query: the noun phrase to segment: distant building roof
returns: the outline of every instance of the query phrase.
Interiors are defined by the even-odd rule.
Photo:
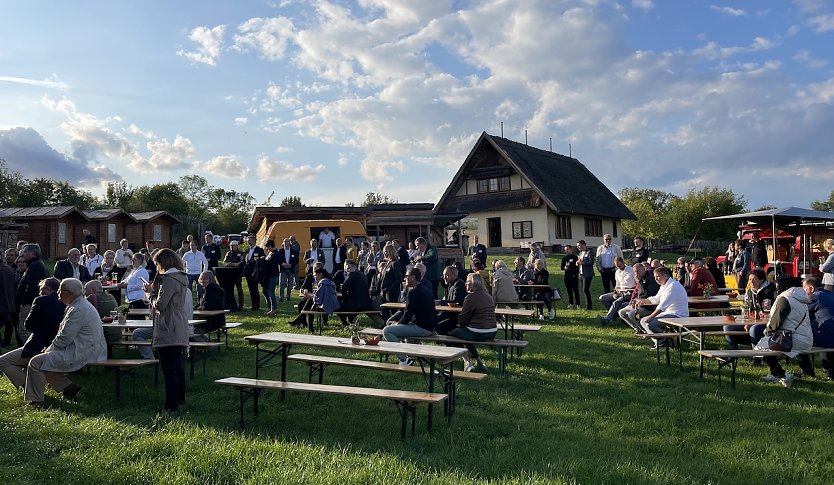
[[[565,214],[582,214],[633,220],[638,219],[606,186],[577,159],[533,147],[483,132],[438,203],[436,213],[459,212],[472,212],[476,210],[493,210],[503,208],[535,207],[537,195],[555,212]],[[517,171],[534,190],[536,194],[524,190],[458,197],[454,196],[466,179],[475,154],[487,147],[494,149],[504,161]]]
[[[164,216],[168,216],[169,217],[178,223],[182,223],[179,219],[165,211],[149,211],[147,212],[140,212],[128,213],[138,222],[147,222],[154,219]]]
[[[136,218],[122,209],[99,209],[97,210],[80,211],[89,219],[92,220],[108,220],[121,214],[124,214],[135,222],[138,222]]]
[[[82,212],[77,210],[75,206],[57,206],[53,207],[36,207],[14,208],[0,208],[0,218],[7,219],[21,220],[26,219],[59,219],[73,212],[78,212],[83,218],[90,219]]]

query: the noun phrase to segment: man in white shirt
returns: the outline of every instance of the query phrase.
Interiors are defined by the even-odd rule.
[[[638,301],[638,305],[649,304],[657,305],[653,312],[641,319],[640,323],[647,333],[663,333],[663,327],[657,318],[676,318],[689,316],[688,301],[688,296],[684,287],[672,277],[671,271],[667,268],[662,267],[654,270],[654,278],[660,286],[657,295]],[[655,346],[659,345],[659,341],[655,340]]]
[[[617,245],[611,243],[613,237],[609,234],[605,234],[603,237],[604,244],[596,248],[596,266],[600,273],[603,285],[604,293],[609,293],[611,290],[611,284],[615,282],[615,270],[616,272],[615,259],[618,257],[622,258],[623,254],[621,248]]]
[[[328,228],[326,228],[322,231],[321,231],[318,237],[319,243],[319,247],[324,248],[333,248],[336,240],[336,235]]]
[[[630,266],[626,265],[623,257],[617,257],[615,260],[616,273],[615,274],[615,287],[613,292],[603,294],[599,298],[603,305],[608,310],[608,314],[604,317],[599,317],[599,322],[603,327],[616,318],[620,309],[627,305],[630,299],[632,292],[636,285],[636,279],[634,269]]]
[[[129,249],[129,243],[127,239],[122,239],[120,242],[120,248],[116,250],[114,260],[117,267],[116,272],[119,280],[123,279],[124,275],[132,264],[133,255],[133,251]]]
[[[189,285],[189,290],[193,290],[193,283],[198,280],[199,277],[202,272],[209,269],[209,264],[203,252],[199,250],[198,242],[193,239],[190,243],[190,251],[185,254],[182,258],[185,267]],[[197,283],[198,300],[202,298],[203,290],[202,286]]]

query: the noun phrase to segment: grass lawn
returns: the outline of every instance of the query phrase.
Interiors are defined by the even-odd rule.
[[[297,331],[286,325],[293,308],[285,302],[281,316],[269,318],[246,310],[229,318],[246,324],[230,333],[231,348],[210,355],[205,376],[199,367],[195,379],[187,381],[187,405],[176,415],[159,414],[164,389],[153,387],[150,369],[138,372],[135,397],[131,396],[129,379],[123,382],[122,400],[114,400],[114,377],[105,372],[72,376],[83,388],[75,403],[62,402],[49,390],[46,411],[30,410],[5,378],[0,383],[0,479],[3,484],[124,483],[383,483],[398,484],[437,483],[826,483],[834,473],[834,428],[833,383],[821,380],[800,380],[790,389],[758,382],[765,370],[742,362],[736,391],[717,385],[714,365],[709,365],[707,379],[698,378],[696,354],[689,348],[684,356],[685,371],[657,364],[647,342],[636,341],[624,324],[598,328],[596,318],[602,311],[567,311],[562,300],[555,322],[546,321],[544,331],[528,335],[530,345],[521,358],[511,359],[507,377],[497,376],[495,355],[484,353],[492,374],[483,382],[459,384],[457,412],[450,426],[436,409],[434,431],[425,431],[425,407],[418,408],[417,435],[400,442],[396,408],[385,401],[289,393],[282,403],[275,392],[262,395],[260,416],[254,421],[248,403],[245,430],[238,428],[238,393],[212,381],[225,376],[254,376],[254,348],[243,343],[243,336],[268,331]],[[424,390],[420,377],[329,367],[327,383]],[[289,363],[289,379],[306,382],[306,366]],[[261,373],[266,378],[277,378],[277,367]],[[344,336],[332,321],[327,333]],[[553,283],[561,283],[561,275],[554,271]],[[558,267],[555,257],[547,266]]]

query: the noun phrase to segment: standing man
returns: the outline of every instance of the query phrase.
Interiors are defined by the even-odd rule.
[[[244,301],[242,285],[243,272],[244,254],[239,248],[239,242],[236,240],[232,240],[229,245],[229,250],[224,257],[224,266],[237,268],[238,270],[237,276],[235,277],[233,285],[236,291],[237,297],[237,307],[242,310]]]
[[[295,235],[290,235],[291,248],[300,256],[301,254],[301,249],[300,244],[297,239]],[[297,264],[296,266],[294,278],[294,288],[299,288],[299,280],[300,264]]]
[[[18,337],[21,341],[25,341],[31,333],[25,329],[24,323],[30,312],[32,303],[40,292],[39,282],[47,277],[47,272],[43,263],[40,257],[40,245],[32,243],[28,243],[23,246],[19,256],[26,261],[26,270],[18,284],[16,294],[16,301],[20,306],[19,318],[17,331]]]
[[[306,274],[312,274],[314,265],[320,261],[323,265],[325,262],[325,255],[323,250],[318,247],[318,239],[310,239],[310,248],[304,254],[303,259],[306,265]]]
[[[473,237],[473,246],[469,249],[470,262],[473,257],[477,259],[487,268],[487,249],[485,245],[479,243],[479,237],[476,233]]]
[[[294,279],[299,261],[299,255],[292,247],[291,242],[289,238],[285,238],[282,242],[282,248],[278,250],[277,254],[278,262],[280,270],[279,275],[279,302],[290,301],[291,297],[291,292],[295,285]]]
[[[419,237],[414,241],[419,253],[415,260],[423,263],[427,269],[423,278],[429,281],[433,289],[432,297],[435,301],[438,297],[438,292],[440,284],[441,270],[441,266],[436,247],[429,245],[426,239],[422,237]]]
[[[97,240],[96,239],[87,228],[83,228],[82,230],[83,240],[83,247],[85,247],[90,244],[97,244]]]
[[[333,250],[333,267],[334,273],[338,271],[342,268],[344,263],[347,259],[347,249],[343,242],[341,238],[336,238],[335,243],[336,245]]]
[[[214,242],[213,232],[207,231],[204,237],[205,243],[202,247],[202,251],[208,263],[208,270],[212,272],[215,267],[219,266],[219,262],[221,257],[221,249],[219,245]]]
[[[336,242],[336,236],[330,229],[326,227],[319,234],[318,239],[319,243],[319,247],[323,249],[326,248],[333,248]]]
[[[639,263],[647,262],[649,257],[649,251],[646,245],[645,239],[640,236],[636,236],[633,241],[634,247],[628,260],[629,264],[633,265]]]
[[[202,272],[209,269],[209,264],[203,252],[199,251],[197,241],[192,240],[190,244],[190,251],[183,256],[182,260],[187,278],[189,290],[193,291],[193,285],[198,279]],[[198,300],[202,298],[203,290],[202,286],[198,282],[197,286]]]
[[[654,277],[660,288],[657,295],[638,301],[638,305],[649,304],[657,305],[651,313],[640,320],[641,326],[648,334],[663,333],[663,327],[657,318],[680,318],[689,316],[688,299],[685,288],[677,281],[672,278],[671,272],[668,268],[662,267],[654,270]],[[655,339],[655,348],[661,344]]]
[[[564,272],[564,282],[569,299],[568,309],[574,308],[579,309],[580,302],[579,291],[579,274],[578,257],[574,253],[571,245],[565,245],[564,250],[565,255],[562,260],[561,264],[561,268]]]
[[[0,261],[0,329],[5,331],[4,339],[1,346],[5,346],[10,344],[12,325],[12,316],[16,310],[15,296],[17,283],[15,276],[15,270],[4,261]]]
[[[751,260],[755,269],[764,269],[768,262],[767,252],[765,242],[760,239],[760,234],[757,232],[753,232],[749,246],[750,246]]]
[[[393,239],[392,242],[396,250],[399,263],[403,272],[407,271],[407,267],[411,264],[410,259],[407,249],[401,245],[399,239]]]
[[[349,260],[358,262],[358,251],[355,245],[352,237],[346,237],[345,240],[346,254],[344,262]]]
[[[265,257],[264,250],[256,245],[256,236],[250,233],[247,237],[248,248],[244,257],[244,266],[243,273],[246,280],[251,302],[251,309],[257,311],[260,307],[260,295],[258,287],[258,282],[259,278],[258,271],[258,259]]]
[[[604,292],[605,293],[611,292],[611,288],[615,283],[615,276],[616,270],[615,259],[618,257],[623,257],[621,248],[617,245],[612,243],[612,236],[606,233],[603,237],[603,245],[597,247],[596,254],[596,264],[601,276]]]
[[[592,310],[592,302],[590,290],[591,285],[594,275],[594,253],[589,250],[584,240],[579,240],[576,245],[578,251],[579,251],[577,263],[579,267],[579,277],[582,283],[582,286],[586,301],[586,310]]]

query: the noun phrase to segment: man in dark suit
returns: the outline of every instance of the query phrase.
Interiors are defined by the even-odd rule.
[[[0,330],[4,330],[6,336],[0,347],[9,345],[12,331],[12,322],[11,317],[16,311],[15,295],[17,282],[15,276],[15,270],[4,261],[0,261]]]
[[[471,258],[475,258],[479,260],[486,268],[487,266],[487,249],[485,245],[479,243],[479,237],[477,234],[473,236],[473,245],[470,249],[469,253],[471,262]]]
[[[213,234],[209,231],[204,235],[205,243],[202,247],[202,250],[209,264],[208,269],[211,271],[218,266],[221,256],[221,249],[219,245],[215,243]]]
[[[296,285],[295,276],[299,262],[299,254],[292,246],[290,238],[285,238],[282,242],[282,246],[277,253],[280,271],[279,276],[279,302],[290,301],[292,290]]]
[[[403,273],[405,273],[407,268],[411,263],[409,255],[407,249],[403,247],[398,239],[393,239],[392,242],[394,244],[397,251],[397,256]]]
[[[41,296],[36,297],[31,305],[31,309],[25,321],[25,328],[31,333],[23,346],[17,349],[0,356],[0,371],[7,376],[15,387],[23,387],[26,382],[26,368],[30,359],[41,352],[51,344],[57,333],[64,314],[65,306],[58,298],[58,292],[60,281],[56,278],[48,278],[41,281],[39,287]]]
[[[80,264],[81,253],[79,249],[75,248],[71,248],[67,254],[67,259],[57,261],[55,265],[53,273],[55,278],[62,280],[66,278],[75,278],[80,280],[84,283],[92,279],[92,278],[86,266]]]
[[[313,265],[318,262],[325,263],[325,255],[323,250],[319,248],[318,243],[318,239],[311,239],[310,244],[310,249],[304,252],[303,260],[306,265],[306,274],[312,274]]]
[[[333,272],[335,273],[341,269],[347,259],[347,248],[344,244],[342,238],[336,238],[336,245],[333,251]]]
[[[253,233],[247,236],[248,249],[246,250],[244,260],[244,275],[246,279],[251,302],[251,306],[252,310],[259,310],[260,306],[260,294],[258,288],[258,282],[259,278],[258,271],[258,259],[265,257],[264,250],[256,245],[256,237]]]
[[[41,258],[40,245],[33,243],[29,243],[24,245],[19,255],[26,261],[27,265],[26,270],[18,283],[16,295],[16,301],[20,306],[18,329],[18,336],[22,343],[29,336],[29,332],[25,329],[23,324],[29,313],[33,301],[39,294],[39,285],[41,280],[45,279],[48,275]]]
[[[355,311],[370,310],[372,305],[369,292],[369,287],[365,274],[358,270],[358,265],[356,261],[351,260],[347,260],[344,264],[345,281],[342,285],[342,294],[340,311]],[[351,316],[347,317],[339,315],[343,325],[353,324],[357,316]]]
[[[456,266],[448,266],[444,269],[443,278],[445,289],[445,295],[443,299],[439,300],[438,305],[443,306],[451,305],[454,306],[462,306],[467,293],[464,281],[458,277],[458,270]],[[439,334],[447,334],[457,326],[458,322],[458,312],[441,312],[438,316],[438,324],[436,332]]]

